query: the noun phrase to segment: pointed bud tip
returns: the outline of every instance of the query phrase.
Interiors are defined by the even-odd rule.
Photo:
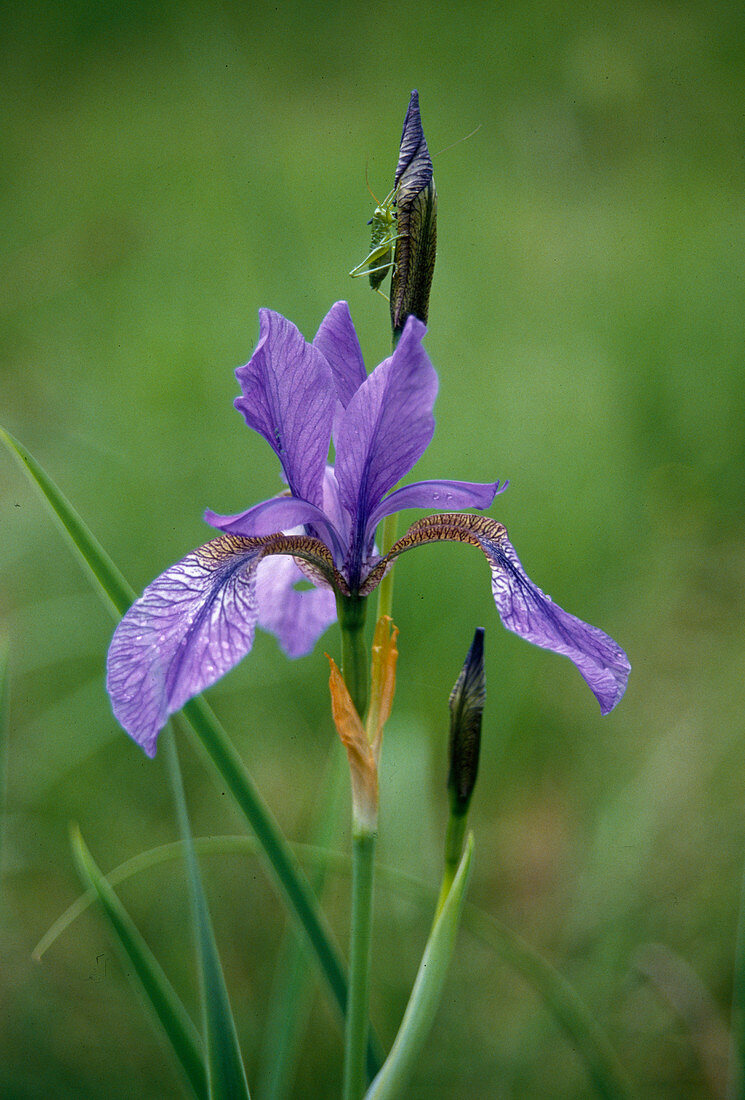
[[[486,692],[483,651],[484,641],[484,628],[477,628],[463,667],[450,696],[449,703],[451,714],[450,747],[450,769],[448,783],[453,814],[464,815],[467,811],[477,778],[480,749],[481,727]]]
[[[391,318],[395,337],[400,335],[408,315],[414,315],[426,323],[436,254],[436,219],[437,197],[434,183],[432,162],[421,123],[418,92],[414,90],[411,95],[403,127],[395,179],[397,222],[397,235],[391,293]]]

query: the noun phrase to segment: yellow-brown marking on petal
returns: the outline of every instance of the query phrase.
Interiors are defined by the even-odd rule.
[[[434,542],[445,541],[463,542],[482,548],[481,537],[499,541],[507,536],[506,527],[491,517],[469,513],[436,513],[415,522],[401,539],[394,543],[389,552],[374,568],[365,580],[360,589],[360,595],[367,595],[379,584],[387,568],[399,555],[412,548]]]
[[[198,548],[195,553],[201,565],[207,568],[217,568],[233,557],[256,551],[263,557],[273,555],[287,555],[303,561],[312,579],[325,582],[348,596],[349,591],[345,580],[335,568],[331,552],[321,540],[306,535],[286,535],[280,532],[266,536],[247,537],[230,534],[223,535]]]

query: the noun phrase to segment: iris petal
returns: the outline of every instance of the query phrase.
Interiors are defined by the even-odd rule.
[[[116,718],[150,757],[155,755],[157,734],[170,716],[190,698],[212,684],[251,651],[257,617],[256,570],[262,554],[261,548],[244,549],[241,540],[225,535],[193,551],[150,584],[120,622],[109,648],[107,686]]]
[[[498,540],[480,539],[481,544],[492,570],[492,590],[498,611],[505,627],[532,643],[567,657],[573,662],[598,700],[602,714],[606,715],[617,705],[625,691],[630,670],[628,659],[623,650],[609,635],[565,611],[528,578],[512,545],[505,536]]]
[[[416,546],[439,541],[459,541],[479,547],[487,558],[492,572],[492,591],[501,620],[506,628],[534,644],[568,657],[575,665],[598,700],[603,716],[614,708],[625,692],[630,669],[627,655],[610,636],[565,611],[532,582],[525,572],[503,525],[492,518],[464,513],[439,513],[417,521],[374,568],[366,579],[361,590],[365,595],[377,586],[395,558]]]
[[[496,495],[507,488],[507,482],[500,485],[499,481],[492,483],[474,483],[445,480],[430,480],[411,484],[393,492],[386,496],[372,513],[368,522],[368,530],[372,531],[383,518],[408,508],[440,508],[445,505],[451,508],[474,508],[483,510],[489,507]]]
[[[297,328],[282,316],[264,308],[259,311],[261,339],[249,362],[235,371],[243,393],[234,403],[250,426],[264,437],[278,456],[293,495],[322,507],[322,480],[328,454],[336,397],[331,368],[322,354],[305,340]]]
[[[421,344],[426,328],[419,320],[410,317],[393,356],[384,361],[370,374],[351,399],[338,430],[335,470],[342,504],[348,511],[358,531],[366,527],[368,519],[383,497],[413,466],[425,451],[434,431],[433,407],[437,391],[437,376]]]
[[[332,370],[338,400],[345,409],[359,387],[367,379],[363,359],[357,336],[346,300],[335,303],[322,322],[313,341],[313,346],[322,353]]]
[[[248,537],[263,536],[305,525],[313,526],[321,535],[338,562],[344,559],[344,551],[340,536],[324,511],[308,502],[283,494],[256,505],[244,512],[228,515],[222,515],[207,509],[204,516],[206,522],[212,526],[227,533]],[[323,487],[327,481],[327,476],[324,472]]]
[[[321,587],[298,589],[296,585],[307,582],[304,575],[291,558],[278,556],[265,558],[258,567],[256,590],[259,611],[258,626],[274,634],[286,655],[291,658],[298,658],[311,652],[317,640],[336,619],[336,603],[334,594],[329,588]]]

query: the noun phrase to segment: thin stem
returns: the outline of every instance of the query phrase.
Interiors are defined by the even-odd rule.
[[[343,962],[335,946],[330,928],[306,877],[299,868],[289,845],[269,809],[250,782],[241,759],[222,729],[214,719],[206,704],[199,697],[186,704],[183,712],[195,730],[203,745],[252,827],[275,875],[285,892],[315,950],[342,1013],[346,1012],[347,990]]]
[[[341,630],[342,648],[342,676],[360,717],[364,719],[368,696],[369,661],[365,639],[366,597],[337,595],[337,612]]]
[[[353,836],[352,861],[352,903],[348,1000],[346,1022],[343,1100],[361,1100],[366,1086],[365,1059],[368,1031],[370,964],[370,949],[372,925],[375,834],[355,828]]]
[[[435,922],[439,916],[447,898],[459,866],[463,850],[466,832],[467,818],[465,814],[456,814],[451,812],[449,817],[446,836],[444,865],[440,891],[435,912]]]
[[[381,582],[378,588],[378,606],[377,615],[378,619],[385,615],[392,618],[394,570],[390,569]],[[394,513],[386,518],[383,523],[382,546],[382,553],[386,554],[396,540],[398,515]]]
[[[745,873],[741,885],[740,901],[736,934],[730,1028],[730,1046],[727,1095],[728,1100],[741,1100],[745,1095],[745,1001]]]

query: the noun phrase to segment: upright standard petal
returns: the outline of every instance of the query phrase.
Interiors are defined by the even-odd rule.
[[[624,694],[630,670],[627,656],[614,640],[599,629],[586,623],[565,611],[540,590],[527,576],[502,524],[492,518],[464,513],[439,513],[417,521],[368,575],[361,589],[361,594],[368,594],[380,581],[395,558],[416,546],[438,541],[459,541],[479,547],[489,562],[492,574],[492,590],[498,612],[505,627],[534,644],[568,657],[575,665],[597,698],[603,715],[613,709]]]
[[[413,466],[427,448],[434,431],[433,407],[437,391],[437,375],[421,344],[426,328],[418,319],[410,317],[394,354],[377,366],[353,396],[339,427],[335,469],[341,499],[359,533],[382,498]]]
[[[278,456],[293,495],[322,507],[322,480],[328,454],[336,397],[331,369],[323,354],[306,341],[296,327],[279,314],[263,308],[260,312],[260,339],[250,361],[235,372],[244,394],[234,402],[250,426],[264,437]]]
[[[283,651],[289,658],[298,658],[311,652],[317,640],[337,618],[335,594],[327,587],[307,587],[309,581],[290,557],[267,557],[260,563],[257,574],[256,593],[258,604],[258,626],[276,636]]]
[[[282,493],[243,512],[229,515],[218,514],[207,508],[204,515],[205,522],[226,533],[247,537],[264,536],[277,532],[287,531],[300,525],[313,527],[325,541],[337,562],[343,561],[345,552],[340,532],[335,528],[325,511],[303,500]],[[324,487],[328,479],[325,471],[324,476]]]
[[[224,535],[192,552],[153,581],[122,619],[112,639],[107,662],[107,686],[116,718],[148,755],[155,756],[157,735],[171,714],[180,709],[187,700],[215,682],[251,650],[258,611],[256,592],[256,569],[263,552],[259,547],[246,548],[244,540]]]
[[[331,368],[336,388],[336,395],[343,408],[347,407],[354,394],[367,377],[362,354],[347,302],[339,300],[331,309],[323,320],[313,341],[313,346],[322,353]]]
[[[386,496],[372,513],[368,522],[368,530],[374,529],[383,518],[408,508],[440,508],[444,506],[451,508],[474,508],[482,510],[489,508],[495,496],[507,489],[508,482],[474,483],[445,480],[429,480],[411,484],[393,492]]]

